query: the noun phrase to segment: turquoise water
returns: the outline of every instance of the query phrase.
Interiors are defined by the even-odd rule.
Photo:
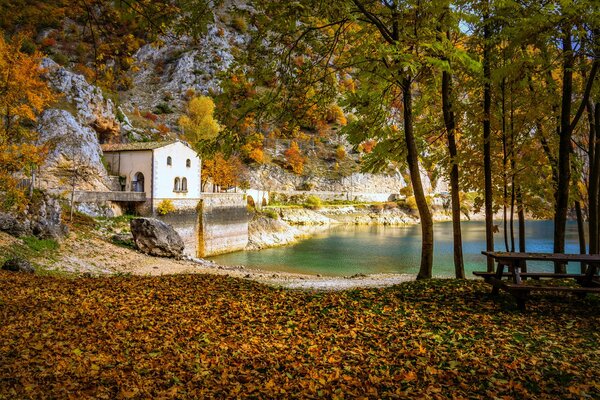
[[[371,226],[337,226],[301,242],[290,246],[251,252],[238,252],[211,258],[216,262],[225,265],[244,265],[251,268],[259,268],[264,270],[314,274],[320,274],[326,276],[346,276],[355,274],[396,273],[417,274],[420,260],[420,225],[397,227]],[[469,277],[474,270],[485,270],[485,259],[480,252],[485,249],[485,226],[483,221],[462,222],[463,248],[466,272]],[[434,276],[454,276],[453,259],[452,224],[448,222],[434,224]],[[530,252],[552,252],[553,221],[526,221],[526,250]],[[579,250],[576,224],[569,221],[567,229],[566,252],[577,254]],[[503,233],[501,229],[494,237],[496,250],[504,251]],[[552,270],[552,265],[543,263],[532,265],[537,270]],[[579,264],[572,264],[569,269],[575,271],[579,268]],[[518,246],[517,236],[514,243]]]

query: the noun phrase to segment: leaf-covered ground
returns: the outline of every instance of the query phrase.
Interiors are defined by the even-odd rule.
[[[489,299],[489,288],[481,282],[436,281],[408,283],[389,288],[332,292],[305,292],[273,288],[240,279],[205,275],[91,278],[38,277],[0,272],[0,398],[229,398],[234,397],[273,398],[565,398],[600,397],[600,300],[545,296],[529,302],[527,313],[518,312],[511,298],[504,294],[497,300]]]

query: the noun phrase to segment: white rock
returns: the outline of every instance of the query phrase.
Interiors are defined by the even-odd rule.
[[[84,124],[94,124],[100,119],[116,122],[115,111],[115,107],[110,99],[105,99],[102,93],[101,89],[88,83],[83,76],[69,71],[49,58],[45,58],[42,62],[42,66],[47,72],[45,74],[51,87],[64,95],[65,100],[75,105],[77,109],[77,113],[76,118]]]
[[[97,133],[89,127],[84,125],[68,112],[64,110],[51,109],[44,112],[38,120],[38,127],[40,143],[47,143],[52,145],[52,149],[48,156],[44,165],[40,170],[40,182],[44,188],[51,189],[64,188],[68,181],[69,171],[65,170],[65,166],[72,162],[76,164],[79,170],[79,175],[84,178],[78,185],[78,190],[107,190],[107,173],[101,158],[102,152],[97,137]]]

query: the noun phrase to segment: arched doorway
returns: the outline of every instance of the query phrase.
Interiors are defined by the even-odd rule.
[[[137,192],[144,192],[144,175],[140,172],[139,172],[135,174],[134,179],[132,182],[132,191]]]

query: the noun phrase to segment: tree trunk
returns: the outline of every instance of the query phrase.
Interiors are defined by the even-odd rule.
[[[407,162],[409,169],[413,190],[419,214],[422,234],[422,244],[420,268],[417,279],[428,279],[432,277],[433,247],[433,225],[432,216],[427,203],[420,176],[418,154],[413,129],[412,100],[412,77],[406,77],[402,79],[404,131],[407,150]]]
[[[579,245],[580,254],[586,254],[585,226],[583,218],[581,203],[580,201],[576,201],[575,204],[576,215],[578,231]],[[582,262],[580,265],[581,274],[585,274],[586,270],[586,264]]]
[[[484,42],[483,57],[484,96],[483,137],[484,167],[484,192],[485,214],[486,238],[486,251],[494,251],[493,224],[493,204],[492,181],[491,154],[491,79],[490,56],[490,49],[491,31],[489,25],[489,15],[487,9],[483,17]],[[487,270],[490,272],[494,271],[494,260],[488,257],[487,262]]]
[[[459,173],[455,132],[455,118],[452,106],[451,94],[452,88],[452,78],[449,72],[444,71],[442,74],[442,105],[444,120],[447,132],[448,144],[451,165],[450,176],[450,184],[453,231],[454,257],[455,275],[457,279],[465,279],[464,263],[463,259],[461,225],[460,216],[461,212],[460,207],[459,184]]]
[[[598,218],[599,214],[599,201],[598,201],[600,185],[600,102],[593,105],[588,105],[588,112],[590,123],[590,138],[593,139],[590,144],[591,147],[593,141],[594,151],[589,153],[594,156],[590,158],[590,165],[591,169],[589,181],[589,205],[588,203],[589,221],[588,227],[589,233],[589,254],[598,254],[600,249],[598,232],[599,224]]]
[[[523,202],[521,188],[517,184],[516,191],[516,200],[517,204],[518,224],[519,246],[519,252],[526,252],[525,224],[525,215]],[[524,261],[522,264],[522,271],[527,272],[526,262]]]
[[[515,140],[514,117],[514,103],[513,88],[511,83],[510,88],[510,136],[509,149],[510,171],[511,182],[510,205],[510,230],[511,252],[515,252],[514,220],[515,196],[516,196],[515,187],[516,160],[515,155]]]
[[[555,202],[556,200],[554,223],[554,253],[564,253],[566,222],[568,207],[571,170],[570,160],[571,144],[571,131],[570,127],[571,121],[572,82],[573,56],[572,52],[571,29],[563,27],[563,37],[562,41],[563,61],[562,106],[561,104],[560,131],[559,149],[558,166],[558,183],[555,194]],[[565,264],[555,263],[555,273],[566,273],[566,268]]]
[[[508,163],[507,145],[506,124],[505,90],[506,79],[503,77],[501,84],[501,106],[502,148],[503,152],[502,165],[503,169],[502,173],[503,179],[503,234],[505,246],[505,251],[510,251],[508,240],[508,234],[509,234],[507,213],[508,191],[507,165]]]

